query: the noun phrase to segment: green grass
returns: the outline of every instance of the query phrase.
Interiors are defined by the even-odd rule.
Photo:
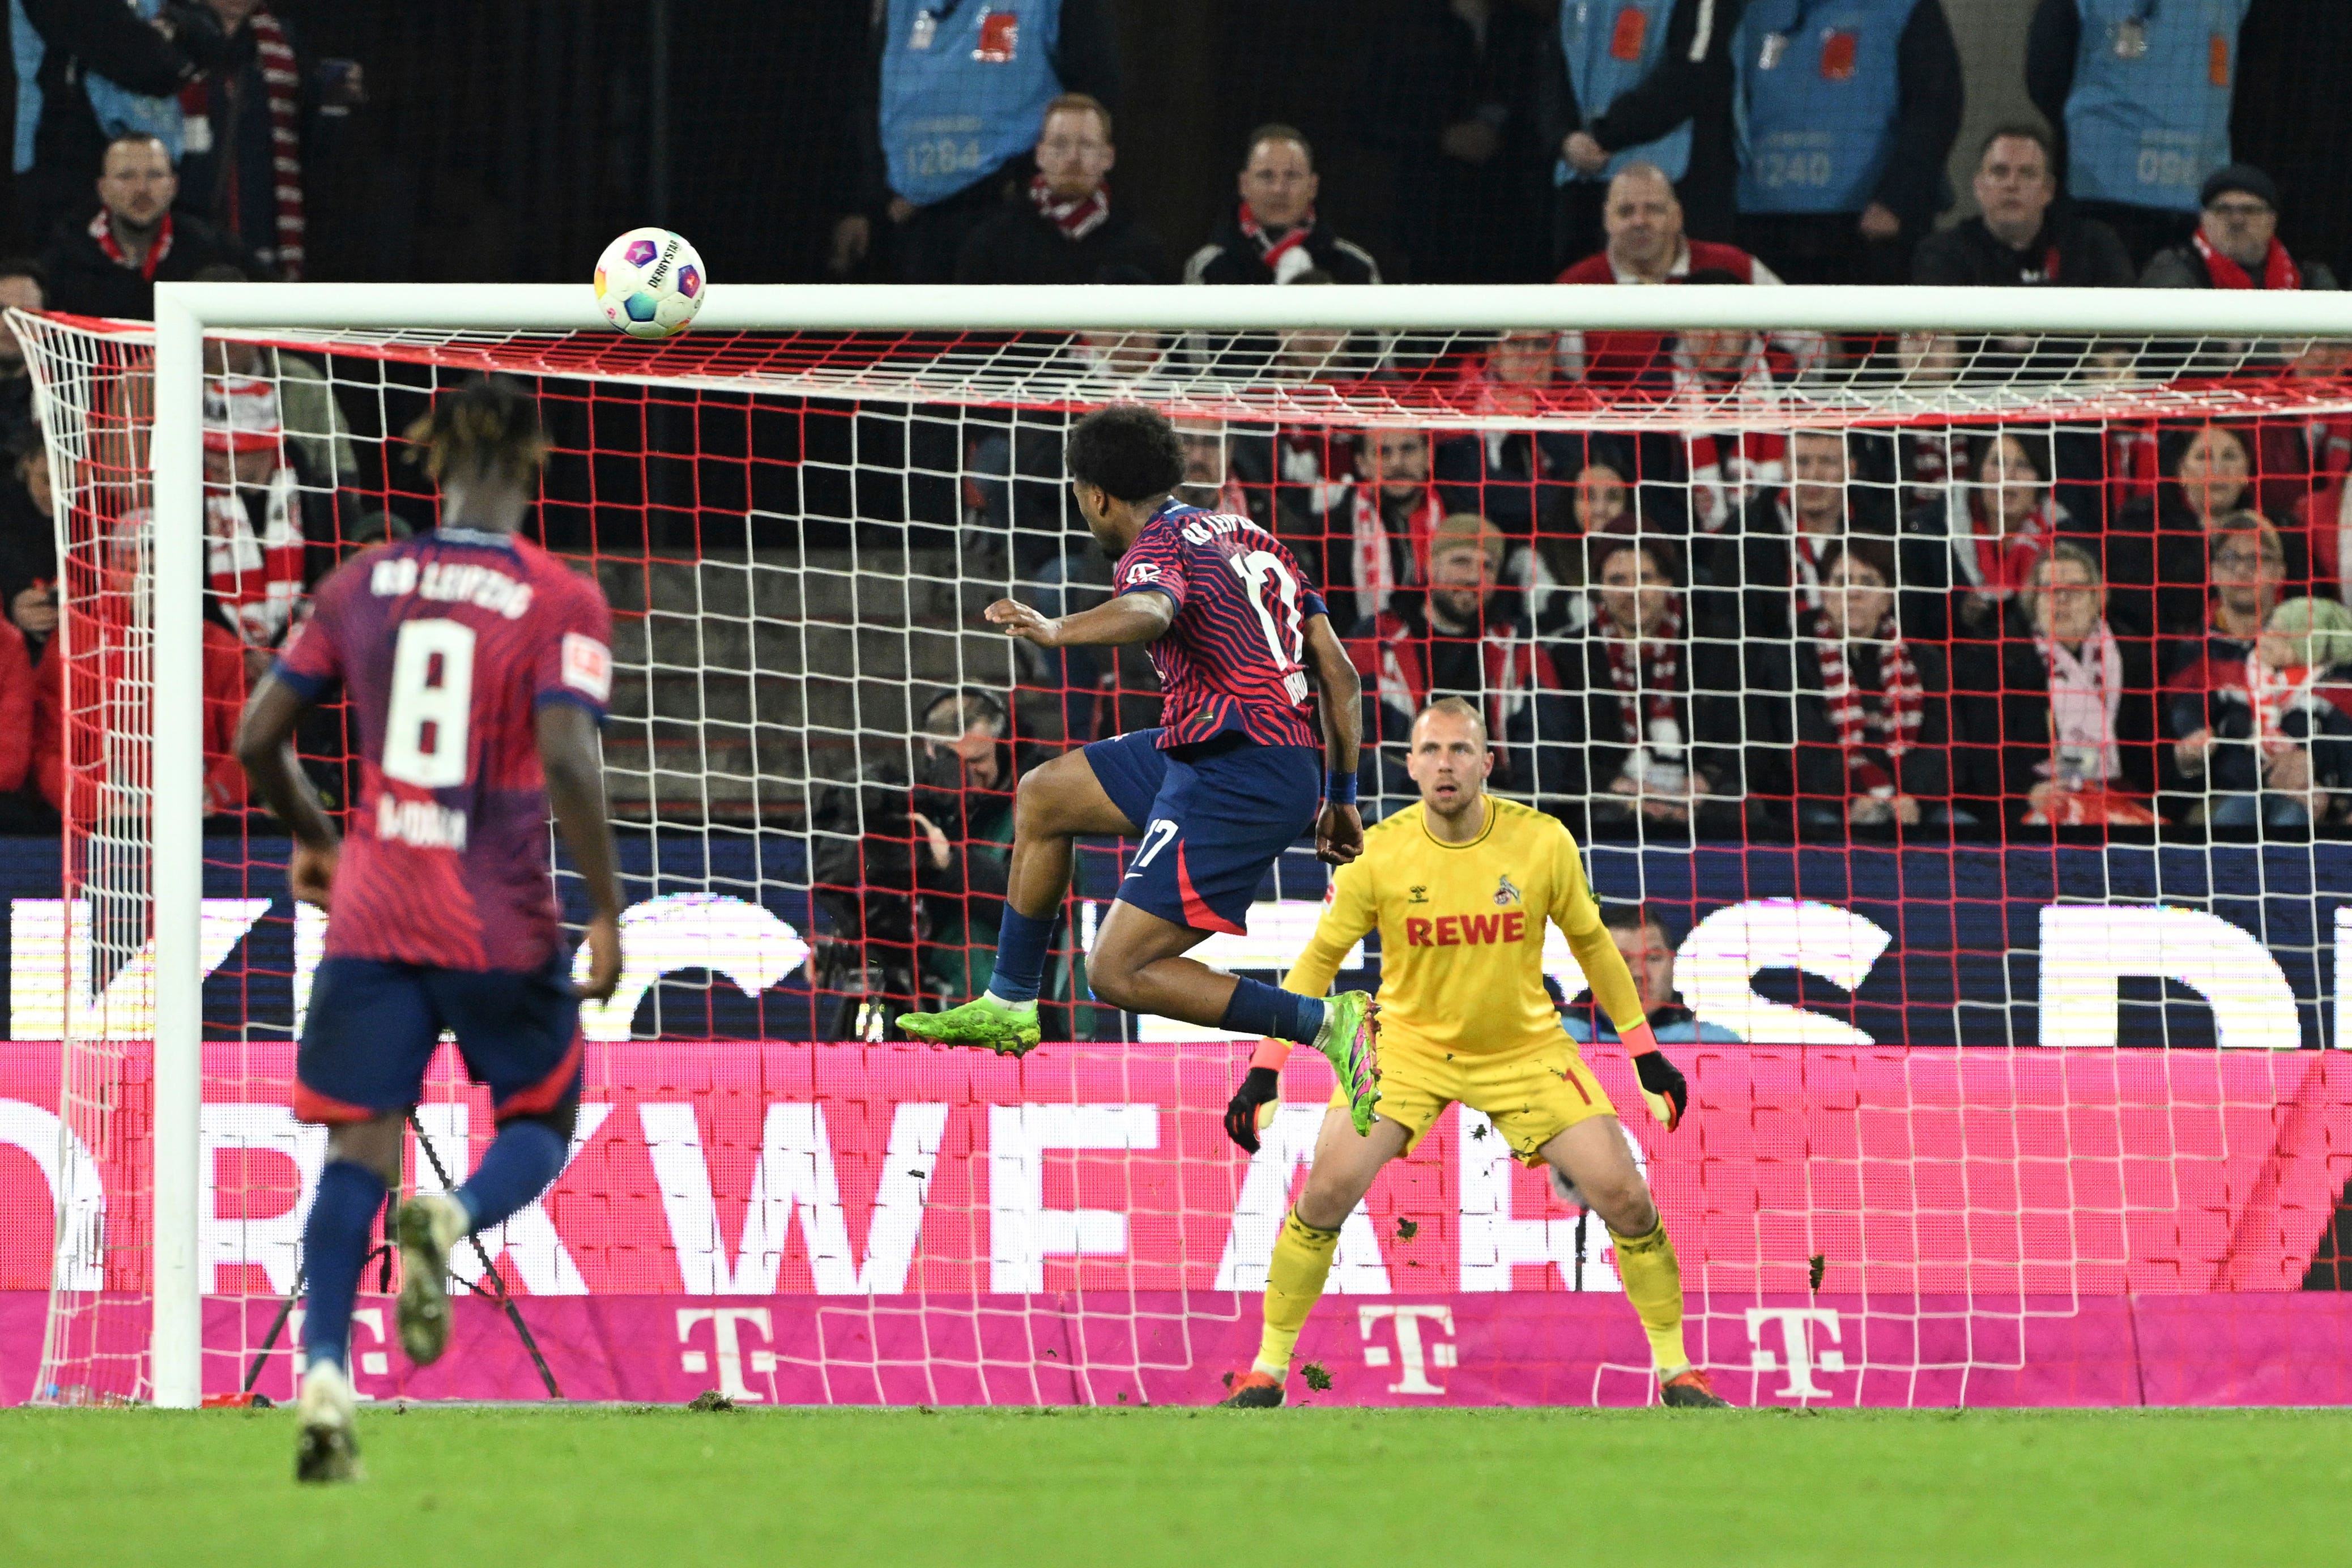
[[[1317,1568],[1323,1563],[1697,1564],[2317,1563],[2352,1555],[2352,1414],[2307,1412],[1954,1413],[1290,1411],[736,1412],[519,1408],[363,1412],[367,1481],[351,1488],[298,1489],[290,1479],[290,1413],[0,1412],[0,1564],[380,1563],[689,1564],[1158,1563]]]

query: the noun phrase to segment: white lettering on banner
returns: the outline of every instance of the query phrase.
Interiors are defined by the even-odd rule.
[[[769,1106],[734,1266],[726,1265],[709,1165],[692,1105],[647,1101],[637,1107],[686,1292],[699,1295],[772,1295],[777,1290],[785,1244],[795,1215],[801,1226],[816,1294],[896,1294],[905,1291],[935,1158],[943,1140],[949,1107],[943,1103],[898,1103],[870,1218],[864,1267],[851,1258],[832,1148],[821,1106],[784,1102]]]
[[[297,1123],[289,1108],[278,1103],[230,1103],[203,1104],[199,1118],[200,1184],[198,1260],[207,1289],[235,1292],[245,1289],[241,1279],[220,1279],[219,1269],[257,1266],[265,1273],[273,1294],[294,1292],[301,1271],[303,1226],[325,1158],[327,1129]],[[256,1152],[285,1159],[294,1173],[291,1192],[277,1186],[250,1159]],[[239,1177],[229,1184],[220,1182],[220,1156],[226,1152],[247,1156]],[[224,1196],[244,1212],[220,1213]]]
[[[1451,1341],[1455,1330],[1450,1305],[1366,1305],[1359,1308],[1360,1337],[1364,1341],[1363,1363],[1371,1369],[1396,1365],[1400,1373],[1399,1381],[1388,1386],[1389,1393],[1427,1396],[1444,1395],[1445,1389],[1430,1379],[1429,1369],[1451,1369],[1458,1365],[1458,1349]],[[1395,1349],[1393,1360],[1387,1346],[1372,1342],[1377,1325],[1384,1321],[1393,1324]],[[1448,1338],[1423,1348],[1423,1324],[1433,1325]]]
[[[494,1263],[503,1252],[511,1256],[513,1275],[531,1295],[589,1295],[585,1280],[539,1198],[505,1221],[480,1233],[482,1250]],[[462,1181],[469,1172],[469,1108],[463,1103],[418,1105],[415,1114],[423,1141],[454,1180]],[[567,1167],[601,1129],[614,1109],[610,1103],[582,1102],[566,1157]],[[482,1257],[469,1242],[452,1252],[451,1271],[457,1279],[471,1286],[485,1277]],[[423,1178],[429,1178],[433,1162],[420,1158],[414,1165]]]
[[[1254,901],[1245,919],[1246,932],[1215,932],[1189,953],[1192,958],[1227,971],[1258,971],[1286,972],[1311,939],[1325,906],[1319,901],[1286,900]],[[1139,1038],[1146,1042],[1228,1039],[1230,1032],[1140,1014]],[[1365,964],[1365,946],[1360,938],[1341,959],[1340,972],[1360,971]],[[1085,935],[1090,947],[1095,906],[1085,905]]]
[[[66,900],[12,900],[10,968],[11,1037],[23,1040],[58,1040],[71,1031],[90,1038],[148,1039],[153,1035],[153,949],[152,936],[143,931],[143,910],[127,916],[141,924],[141,946],[104,940],[102,926],[96,936],[88,901],[76,900],[68,925]],[[202,973],[209,976],[271,906],[271,899],[205,899],[201,904],[199,953]],[[115,967],[101,988],[94,989],[94,972],[101,948]]]
[[[772,1378],[777,1358],[772,1349],[754,1348],[746,1357],[739,1335],[743,1325],[755,1328],[762,1339],[772,1340],[772,1317],[768,1308],[746,1309],[684,1309],[677,1310],[677,1335],[680,1344],[690,1344],[694,1329],[704,1322],[710,1323],[720,1393],[738,1402],[763,1402],[767,1396],[750,1388],[743,1378],[747,1364],[752,1373]],[[708,1374],[713,1357],[696,1348],[680,1352],[680,1368],[688,1373]]]
[[[1552,1215],[1522,1219],[1515,1216],[1512,1188],[1514,1161],[1508,1146],[1485,1114],[1462,1107],[1457,1143],[1460,1159],[1459,1289],[1464,1291],[1509,1291],[1515,1265],[1553,1264],[1568,1288],[1615,1293],[1621,1287],[1607,1226],[1595,1215],[1586,1226],[1586,1258],[1580,1275],[1575,1260],[1578,1215]],[[1620,1121],[1618,1127],[1638,1170],[1646,1173],[1646,1158],[1639,1143]]]
[[[1746,1310],[1746,1324],[1751,1345],[1750,1369],[1760,1373],[1786,1368],[1789,1384],[1774,1392],[1772,1397],[1806,1399],[1827,1396],[1831,1392],[1813,1382],[1814,1370],[1836,1374],[1846,1370],[1845,1357],[1838,1348],[1814,1349],[1809,1329],[1817,1324],[1833,1346],[1841,1339],[1840,1315],[1832,1309],[1750,1307]],[[1786,1363],[1762,1342],[1763,1325],[1773,1322],[1780,1326]]]
[[[2214,914],[2169,906],[2063,905],[2043,908],[2040,920],[2040,1039],[2044,1046],[2113,1047],[2119,1042],[2118,981],[2126,976],[2169,978],[2196,992],[2210,1005],[2219,1046],[2297,1050],[2303,1042],[2294,996],[2277,963],[2252,935]]]
[[[1792,967],[1853,992],[1892,941],[1891,934],[1867,918],[1833,905],[1795,899],[1770,899],[1738,903],[1712,912],[1694,926],[1678,949],[1675,975],[1685,1002],[1702,1023],[1719,1024],[1745,1040],[1781,1045],[1865,1046],[1876,1043],[1865,1031],[1822,1014],[1767,1000],[1753,991],[1751,978],[1763,969]]]
[[[625,1041],[631,1037],[635,1015],[646,993],[669,974],[698,969],[724,975],[748,996],[755,996],[803,968],[812,950],[798,931],[761,905],[724,895],[692,893],[663,896],[631,906],[620,918],[624,966],[620,982],[608,1003],[583,1003],[581,1013],[584,1037],[593,1041]],[[584,942],[575,956],[574,980],[585,982],[592,957]]]
[[[989,1194],[991,1226],[991,1290],[1003,1294],[1043,1291],[1045,1259],[1051,1257],[1123,1257],[1129,1250],[1128,1221],[1123,1212],[1105,1209],[1046,1209],[1044,1192],[1047,1152],[1101,1150],[1129,1152],[1158,1148],[1160,1107],[1156,1104],[1022,1105],[989,1107]]]
[[[66,1221],[58,1228],[53,1275],[68,1289],[93,1291],[102,1289],[105,1194],[97,1162],[84,1141],[66,1130],[59,1117],[41,1107],[11,1099],[0,1099],[0,1145],[16,1148],[31,1158],[47,1184],[53,1213],[62,1205]]]
[[[289,1313],[286,1328],[274,1350],[291,1354],[291,1380],[297,1390],[307,1367],[307,1358],[302,1350],[302,1333],[308,1309],[298,1306]],[[351,1342],[358,1342],[359,1330],[365,1329],[379,1346],[384,1342],[384,1317],[381,1307],[361,1306],[352,1310]],[[390,1375],[389,1357],[383,1349],[362,1351],[346,1362],[356,1377]],[[362,1402],[373,1402],[375,1394],[354,1389],[355,1398]]]
[[[1260,1129],[1260,1148],[1247,1165],[1213,1289],[1255,1294],[1266,1287],[1273,1251],[1291,1205],[1290,1195],[1297,1170],[1310,1163],[1326,1112],[1323,1104],[1282,1105],[1271,1124]],[[1326,1290],[1340,1294],[1388,1295],[1392,1288],[1368,1215],[1361,1204],[1343,1221]]]

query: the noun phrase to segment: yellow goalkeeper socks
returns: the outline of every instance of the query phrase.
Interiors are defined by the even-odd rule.
[[[1311,1310],[1324,1290],[1339,1232],[1311,1227],[1300,1220],[1294,1210],[1286,1215],[1273,1253],[1264,1303],[1265,1325],[1256,1369],[1276,1378],[1286,1376],[1295,1346]]]
[[[1651,1344],[1655,1363],[1662,1373],[1689,1365],[1682,1329],[1684,1304],[1677,1258],[1662,1219],[1647,1236],[1631,1238],[1610,1232],[1625,1295],[1636,1311]]]

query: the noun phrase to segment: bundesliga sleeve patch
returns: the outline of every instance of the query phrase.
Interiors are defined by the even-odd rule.
[[[611,686],[611,655],[606,646],[591,637],[576,633],[566,633],[562,643],[562,684],[582,692],[600,703],[608,702]]]
[[[1157,563],[1148,561],[1137,562],[1129,567],[1126,574],[1126,582],[1129,586],[1155,582],[1160,577],[1160,568]]]

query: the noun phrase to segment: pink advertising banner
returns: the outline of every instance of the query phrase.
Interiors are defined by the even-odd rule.
[[[576,1155],[552,1194],[488,1240],[569,1397],[668,1400],[716,1386],[766,1402],[1194,1401],[1248,1357],[1272,1238],[1310,1152],[1328,1078],[1311,1058],[1288,1069],[1288,1104],[1254,1160],[1229,1145],[1217,1121],[1245,1052],[1228,1046],[1048,1046],[1021,1063],[913,1046],[697,1043],[593,1046]],[[1695,1086],[1692,1117],[1671,1137],[1648,1121],[1621,1057],[1596,1050],[1594,1070],[1620,1105],[1680,1251],[1697,1351],[1744,1403],[1915,1404],[2335,1403],[2352,1399],[2352,1314],[2344,1297],[2300,1289],[2352,1168],[2352,1057],[2322,1051],[1675,1047]],[[1639,1403],[1649,1395],[1641,1334],[1619,1295],[1605,1237],[1509,1161],[1479,1116],[1456,1111],[1388,1173],[1343,1235],[1331,1287],[1300,1353],[1324,1362],[1344,1402]],[[322,1142],[287,1114],[290,1047],[208,1046],[203,1139],[209,1386],[234,1387],[299,1268],[299,1222]],[[106,1202],[68,1220],[102,1232],[106,1292],[131,1300],[143,1287],[144,1047],[125,1043],[107,1137],[59,1149],[55,1046],[0,1044],[0,1401],[31,1392],[50,1261],[52,1179],[73,1163]],[[362,1388],[380,1395],[535,1397],[542,1392],[519,1342],[488,1305],[469,1302],[453,1357],[420,1374],[385,1346],[390,1300],[366,1295],[354,1337]],[[488,1107],[443,1059],[419,1121],[452,1169],[477,1158],[490,1131]],[[289,1387],[293,1360],[281,1346],[264,1370],[264,1392]]]

